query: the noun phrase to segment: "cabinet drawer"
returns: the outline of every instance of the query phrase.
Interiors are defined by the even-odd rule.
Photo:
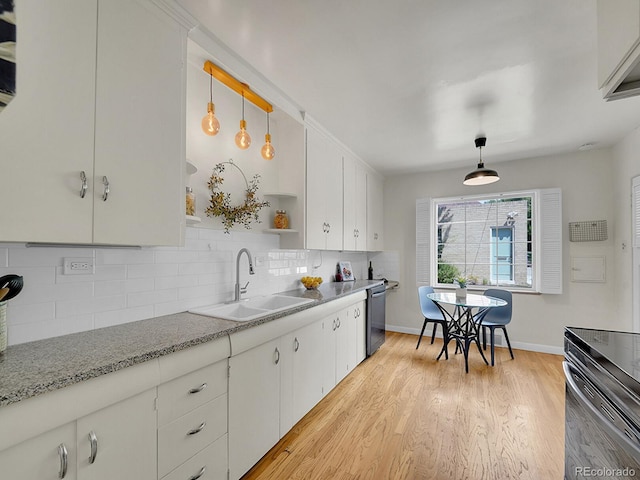
[[[174,470],[161,480],[188,480],[192,479],[205,480],[227,480],[227,436],[226,434]],[[201,476],[198,475],[202,472]]]
[[[158,386],[158,422],[160,426],[164,425],[178,418],[186,413],[227,392],[227,359],[187,374]]]
[[[227,395],[224,394],[162,427],[158,431],[158,473],[161,478],[176,467],[211,443],[227,433]]]

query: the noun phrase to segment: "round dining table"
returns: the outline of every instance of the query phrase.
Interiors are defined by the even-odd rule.
[[[444,343],[443,348],[437,358],[438,360],[447,349],[449,341],[456,340],[456,353],[461,348],[465,359],[465,370],[468,374],[468,358],[470,343],[475,343],[484,361],[488,366],[488,362],[484,354],[479,339],[479,333],[483,317],[488,309],[508,305],[505,300],[480,294],[472,294],[468,293],[464,296],[458,296],[452,292],[445,292],[441,293],[431,293],[427,295],[437,306],[447,320],[449,332],[448,341]],[[473,309],[478,308],[478,312],[474,316]],[[453,305],[453,309],[444,307]]]

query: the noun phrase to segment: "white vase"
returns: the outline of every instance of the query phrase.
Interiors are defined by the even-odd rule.
[[[467,289],[465,288],[460,287],[456,287],[455,294],[456,294],[456,298],[462,299],[466,299],[467,293]]]

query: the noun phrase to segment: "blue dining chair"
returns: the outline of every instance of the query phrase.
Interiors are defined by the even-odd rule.
[[[424,317],[424,320],[422,328],[416,348],[418,349],[427,324],[430,322],[434,323],[431,339],[431,344],[435,343],[434,342],[437,326],[441,324],[443,332],[443,340],[445,347],[445,358],[448,359],[448,353],[446,347],[448,340],[448,323],[443,314],[435,303],[426,296],[434,291],[433,287],[429,286],[420,286],[418,289],[418,294],[421,310]]]
[[[505,339],[507,343],[512,360],[514,357],[505,325],[509,324],[512,318],[512,295],[510,291],[499,289],[487,289],[484,293],[484,295],[504,300],[508,303],[505,306],[482,309],[474,316],[474,320],[482,330],[483,347],[486,351],[486,329],[490,329],[491,366],[494,366],[495,334],[495,329],[499,328],[503,330]]]

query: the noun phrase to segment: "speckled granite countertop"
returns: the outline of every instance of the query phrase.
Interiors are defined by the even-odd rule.
[[[11,346],[0,357],[0,407],[118,370],[243,330],[368,288],[382,282],[362,280],[357,282],[330,283],[322,284],[318,290],[310,291],[299,289],[279,293],[291,296],[310,298],[316,301],[247,322],[235,322],[185,312],[84,332]]]

